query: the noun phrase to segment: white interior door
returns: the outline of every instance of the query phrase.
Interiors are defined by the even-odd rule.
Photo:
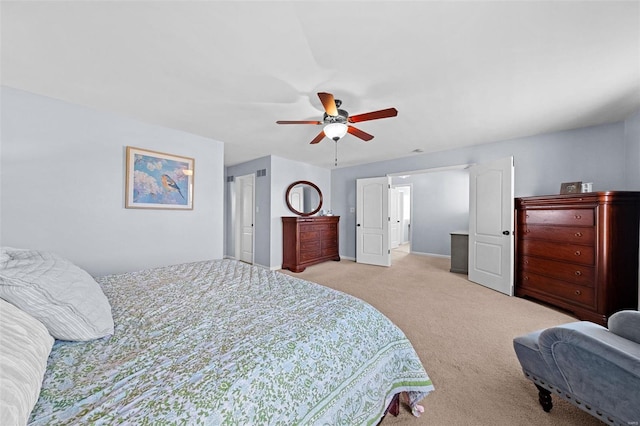
[[[357,179],[356,227],[356,262],[383,266],[391,266],[391,259],[389,245],[389,193],[391,177],[379,177],[379,178]]]
[[[290,190],[289,195],[289,201],[292,207],[299,212],[305,212],[304,199],[304,189],[302,185],[298,185]]]
[[[488,163],[476,165],[470,168],[470,179],[469,238],[469,266],[468,278],[472,281],[512,296],[513,292],[513,252],[514,240],[513,236],[514,220],[514,173],[513,156]]]
[[[399,204],[400,200],[399,191],[398,189],[393,187],[389,189],[389,224],[390,244],[390,248],[393,249],[398,247],[400,243],[400,208]]]
[[[238,225],[236,251],[236,258],[244,262],[254,264],[254,226],[255,210],[254,206],[255,202],[254,195],[255,175],[250,175],[240,176],[236,178],[236,199],[238,203],[236,211],[238,216],[236,222]]]

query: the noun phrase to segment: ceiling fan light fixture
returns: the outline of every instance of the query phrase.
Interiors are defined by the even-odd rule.
[[[323,130],[326,136],[331,139],[337,142],[340,139],[345,136],[348,130],[347,124],[342,123],[331,123],[326,125]]]

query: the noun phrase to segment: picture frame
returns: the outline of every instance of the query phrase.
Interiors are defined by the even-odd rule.
[[[582,191],[582,184],[581,180],[576,182],[565,182],[561,184],[560,194],[566,194],[581,193]]]
[[[125,208],[183,210],[193,210],[193,192],[195,172],[194,167],[196,161],[192,158],[128,146],[126,148]]]

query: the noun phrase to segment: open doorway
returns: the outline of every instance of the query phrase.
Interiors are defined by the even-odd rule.
[[[450,233],[456,231],[467,230],[469,217],[469,164],[460,165],[405,172],[392,175],[392,186],[408,192],[408,196],[402,195],[406,199],[402,204],[407,211],[403,213],[403,240],[409,242],[403,248],[413,254],[446,257],[450,252]]]
[[[468,164],[389,174],[383,177],[356,179],[356,262],[384,266],[391,266],[392,262],[391,254],[404,250],[414,254],[441,256],[448,256],[450,249],[450,232],[468,228],[469,214],[469,179]],[[393,210],[397,205],[397,215]],[[395,202],[388,201],[398,198]],[[397,197],[392,195],[396,191]]]
[[[480,165],[467,164],[392,174],[382,177],[356,179],[356,262],[385,266],[392,266],[392,252],[397,254],[402,242],[407,241],[410,253],[434,256],[449,257],[451,252],[451,234],[471,231],[470,223],[479,224],[479,234],[485,235],[485,218],[495,222],[498,216],[488,207],[507,206],[507,211],[513,212],[507,201],[513,202],[513,157],[498,162],[508,164],[507,168],[493,166],[493,162]],[[469,257],[474,261],[469,263],[469,271],[474,264],[476,270],[488,269],[508,282],[509,273],[496,274],[488,265],[488,258],[492,262],[489,266],[502,265],[508,271],[512,266],[511,250],[506,239],[504,249],[499,250],[483,242],[481,254],[476,256],[470,248]],[[500,219],[499,238],[509,237],[511,232],[506,230],[513,219]],[[480,180],[476,179],[472,191],[470,169],[483,170]],[[399,187],[409,187],[409,196],[405,205],[405,195],[400,196]],[[496,183],[495,190],[475,183]],[[469,211],[471,204],[482,207],[478,213]],[[511,184],[507,185],[496,176],[509,177]],[[409,204],[408,215],[404,212],[406,204]],[[504,254],[499,259],[492,252]],[[470,235],[469,246],[473,242]]]
[[[397,235],[394,239],[398,244],[392,244],[392,250],[405,253],[411,253],[411,185],[395,185],[391,188],[397,191],[397,197],[395,201],[396,205],[395,210],[395,218],[397,222]]]

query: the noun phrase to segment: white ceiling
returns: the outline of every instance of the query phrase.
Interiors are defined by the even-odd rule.
[[[622,120],[640,107],[640,2],[584,1],[438,1],[261,1],[257,2],[125,1],[17,2],[1,1],[1,80],[4,85],[224,141],[226,166],[271,154],[328,168],[333,167],[335,142],[325,139],[318,145],[309,144],[322,127],[309,125],[276,125],[275,120],[319,120],[323,114],[317,91],[332,92],[351,115],[391,107],[399,109],[398,117],[360,123],[356,126],[376,137],[369,143],[348,135],[339,142],[339,167],[412,155],[415,148],[430,152]]]

